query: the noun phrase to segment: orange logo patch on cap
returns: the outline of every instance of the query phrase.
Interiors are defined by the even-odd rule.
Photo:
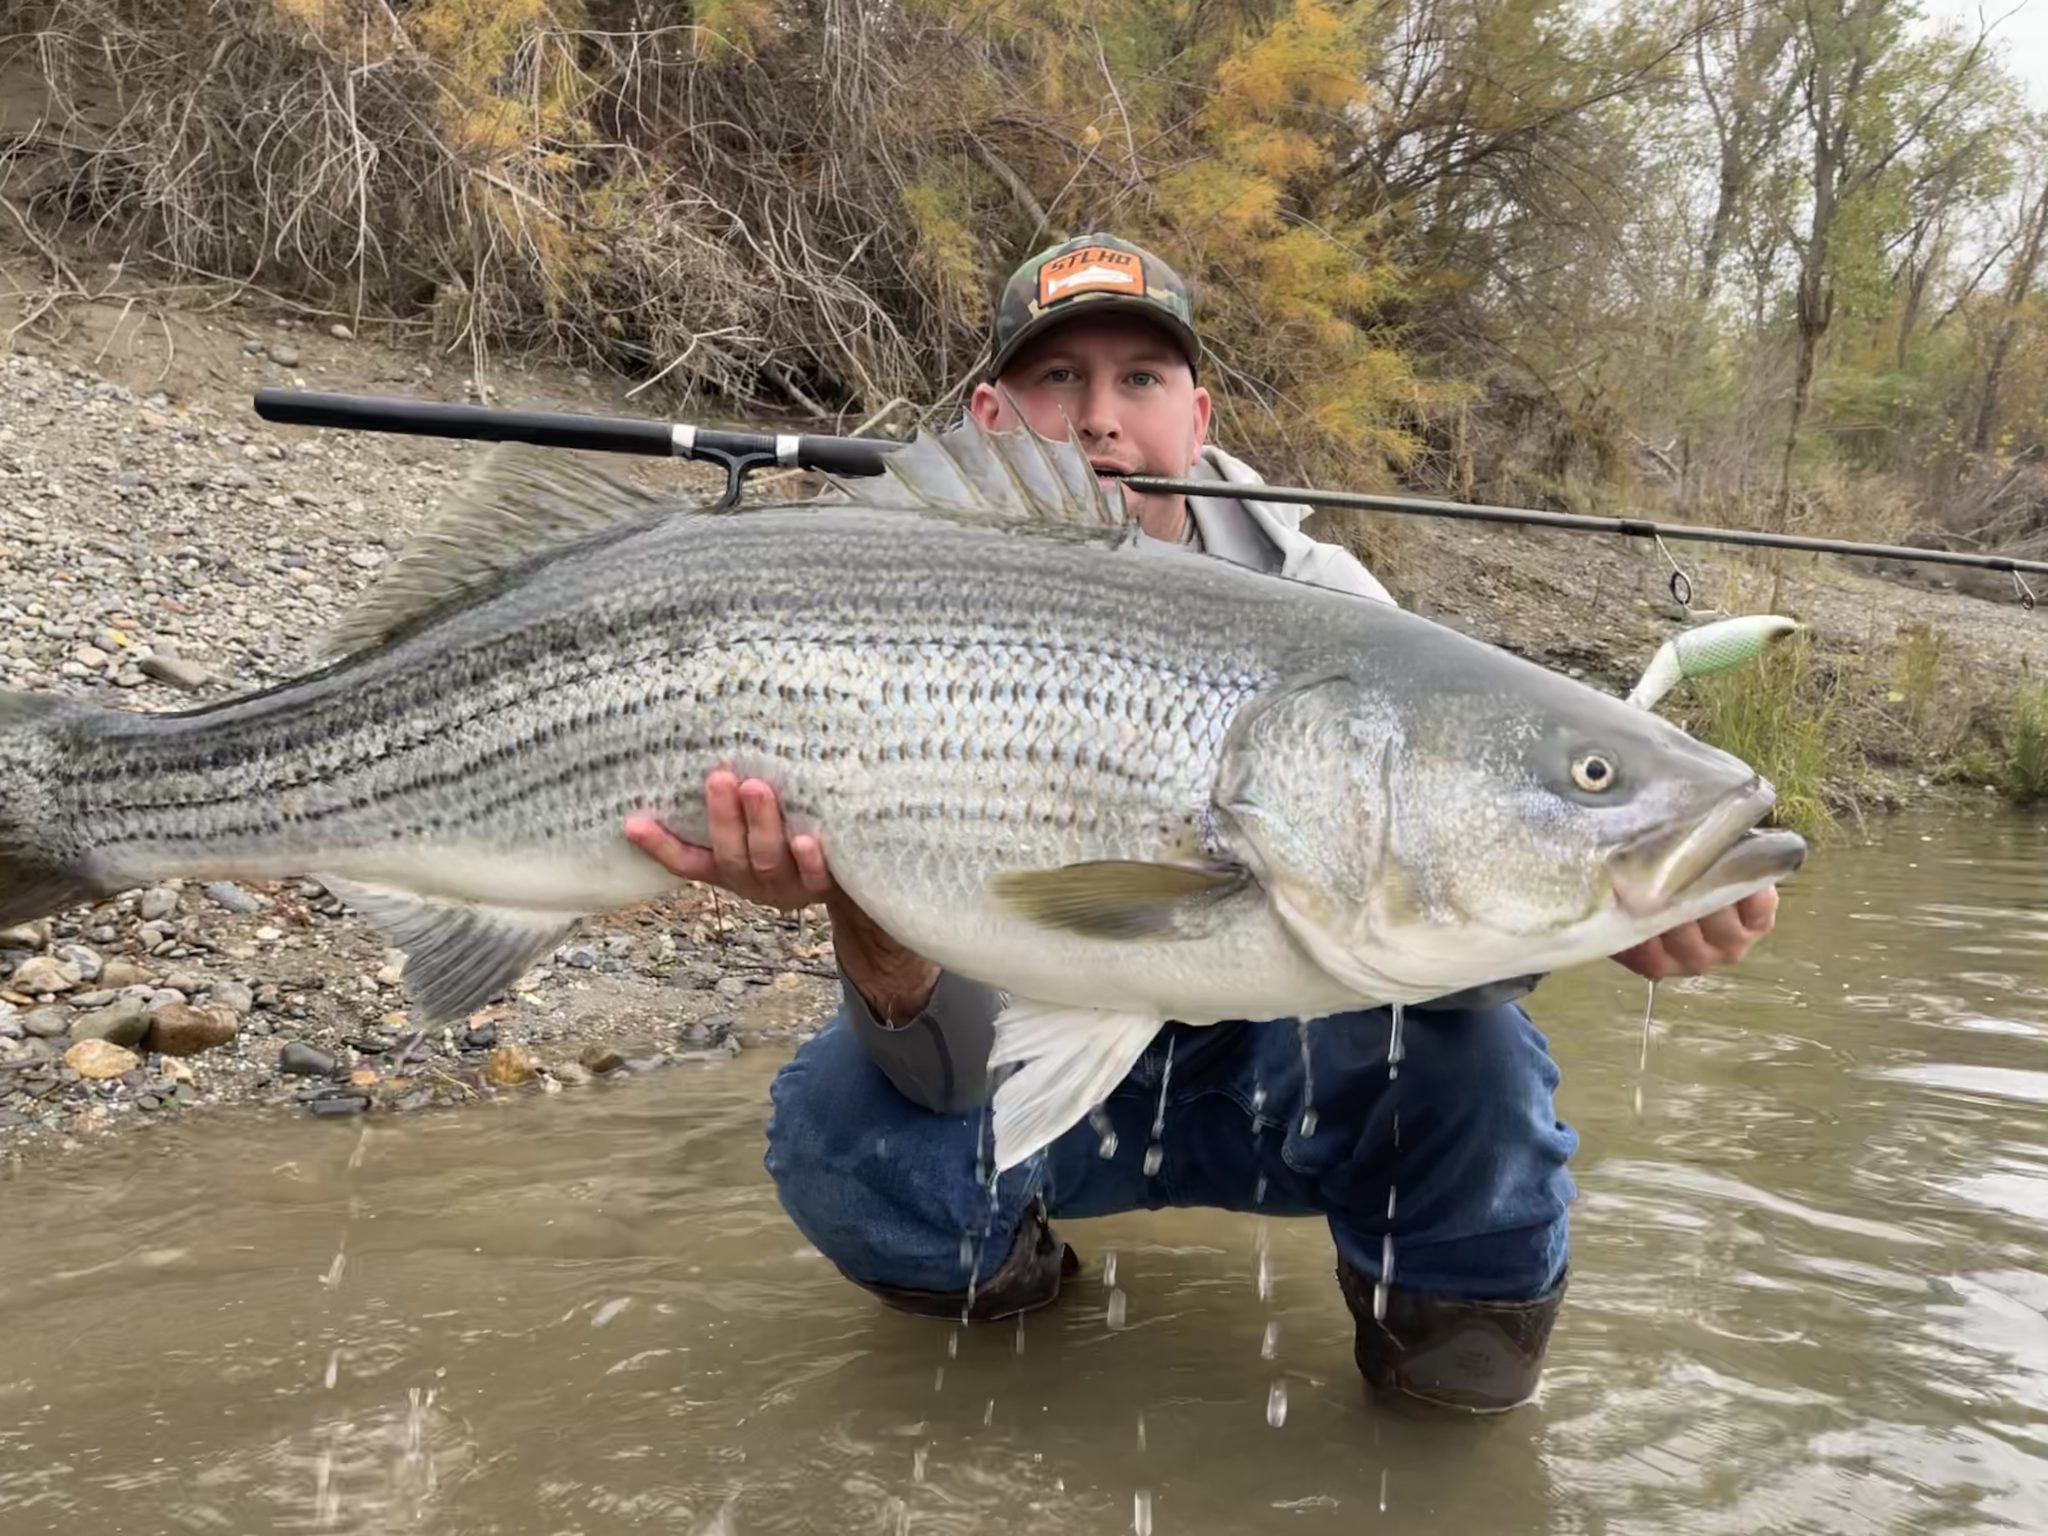
[[[1093,292],[1110,292],[1141,296],[1147,292],[1141,259],[1135,254],[1103,247],[1088,247],[1050,260],[1041,267],[1038,276],[1038,303],[1042,307],[1078,294]]]

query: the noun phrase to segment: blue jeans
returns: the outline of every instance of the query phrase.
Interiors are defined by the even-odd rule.
[[[842,1015],[804,1045],[773,1081],[766,1163],[785,1209],[804,1236],[853,1281],[949,1294],[985,1282],[1003,1262],[1026,1206],[1038,1196],[1054,1220],[1169,1207],[1203,1207],[1327,1218],[1340,1258],[1371,1279],[1380,1279],[1384,1234],[1393,1232],[1393,1285],[1469,1300],[1528,1300],[1552,1290],[1567,1265],[1567,1208],[1576,1193],[1566,1166],[1578,1136],[1556,1118],[1552,1098],[1559,1076],[1544,1039],[1517,1004],[1407,1015],[1399,1073],[1389,1076],[1389,1012],[1353,1012],[1313,1021],[1166,1026],[1097,1114],[988,1186],[988,1111],[939,1115],[904,1098],[870,1059]],[[1166,1108],[1156,1171],[1145,1171],[1164,1079]]]

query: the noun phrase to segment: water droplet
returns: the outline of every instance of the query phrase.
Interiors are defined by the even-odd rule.
[[[1276,1359],[1279,1336],[1279,1325],[1275,1322],[1268,1322],[1265,1328],[1260,1349],[1261,1358],[1267,1360]]]
[[[1134,1497],[1134,1536],[1150,1536],[1152,1528],[1152,1500],[1149,1490],[1138,1490]]]
[[[1265,1300],[1270,1298],[1272,1280],[1270,1262],[1267,1253],[1261,1251],[1258,1260],[1256,1285],[1258,1298]]]
[[[1379,1512],[1384,1513],[1387,1509],[1388,1469],[1383,1467],[1380,1481],[1379,1500]]]
[[[1255,1084],[1251,1099],[1251,1107],[1255,1114],[1262,1111],[1267,1097],[1263,1084]]]
[[[1148,1447],[1146,1423],[1144,1414],[1141,1412],[1136,1415],[1136,1438],[1137,1448],[1143,1453]]]
[[[963,1270],[971,1271],[974,1263],[974,1243],[971,1233],[963,1231],[958,1252],[959,1262]]]
[[[1108,1300],[1106,1312],[1106,1319],[1108,1327],[1113,1330],[1120,1330],[1125,1326],[1127,1314],[1127,1299],[1122,1289],[1113,1289]]]
[[[1405,1059],[1403,1032],[1404,1020],[1404,1006],[1397,1003],[1391,1006],[1391,1017],[1389,1051],[1388,1055],[1390,1079],[1397,1076],[1399,1063]]]
[[[1386,1215],[1389,1222],[1394,1219],[1396,1207],[1396,1187],[1390,1184]]]
[[[914,1451],[912,1473],[914,1482],[922,1483],[925,1479],[928,1454],[928,1447],[920,1446]]]
[[[1103,1267],[1103,1285],[1108,1286],[1114,1286],[1116,1278],[1118,1257],[1116,1250],[1112,1248],[1105,1252]]]
[[[1270,1386],[1267,1404],[1267,1421],[1270,1426],[1276,1429],[1283,1426],[1287,1415],[1287,1394],[1284,1382],[1276,1381]]]
[[[1376,1321],[1384,1321],[1386,1310],[1387,1286],[1383,1280],[1375,1283],[1373,1301],[1373,1314]]]
[[[1394,1253],[1394,1241],[1392,1232],[1383,1234],[1381,1269],[1381,1283],[1392,1283],[1395,1274]]]
[[[947,1335],[947,1353],[949,1358],[957,1358],[959,1345],[959,1330],[954,1330]]]
[[[942,1366],[937,1368],[935,1373],[934,1388],[935,1393],[942,1391],[945,1374],[945,1368]]]
[[[1268,1186],[1267,1178],[1262,1172],[1255,1183],[1254,1196],[1255,1203],[1262,1203]]]
[[[992,1425],[995,1404],[995,1400],[991,1398],[986,1403],[983,1422],[985,1426]]]
[[[1118,1138],[1116,1132],[1112,1129],[1103,1134],[1098,1144],[1098,1156],[1105,1160],[1113,1159],[1118,1148]]]
[[[1143,1162],[1143,1172],[1147,1177],[1156,1176],[1163,1164],[1163,1147],[1155,1141],[1147,1147]]]
[[[1305,1110],[1300,1120],[1300,1130],[1303,1137],[1312,1137],[1316,1132],[1318,1121],[1317,1113],[1312,1107]]]
[[[1015,1354],[1021,1356],[1025,1351],[1025,1332],[1024,1315],[1019,1313],[1013,1348]]]

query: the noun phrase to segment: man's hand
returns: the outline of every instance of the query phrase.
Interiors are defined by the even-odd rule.
[[[732,770],[722,767],[708,775],[704,786],[710,847],[680,841],[653,816],[629,817],[624,830],[628,839],[676,876],[719,887],[746,901],[792,911],[827,900],[835,891],[818,838],[808,835],[788,836],[773,786],[757,778],[741,782]]]
[[[1653,938],[1611,957],[1627,969],[1654,982],[1680,975],[1696,975],[1739,962],[1754,944],[1773,929],[1779,898],[1775,886],[1747,897],[1740,902]]]
[[[624,829],[629,840],[674,875],[719,887],[744,900],[791,911],[824,902],[831,922],[835,952],[848,981],[862,994],[876,1018],[886,1024],[905,1024],[924,1009],[939,979],[939,967],[894,941],[839,888],[828,871],[819,840],[813,835],[788,835],[774,787],[761,779],[739,780],[732,770],[720,767],[707,776],[705,790],[709,847],[683,842],[652,816],[630,816]]]

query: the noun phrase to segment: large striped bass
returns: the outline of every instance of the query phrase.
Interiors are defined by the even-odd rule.
[[[407,953],[404,980],[424,1021],[456,1019],[498,994],[585,918],[671,892],[679,882],[623,838],[627,816],[651,811],[686,839],[705,840],[702,782],[721,763],[776,785],[792,832],[815,832],[845,892],[904,946],[1009,994],[992,1062],[1018,1065],[994,1096],[996,1163],[1009,1168],[1074,1123],[1125,1074],[1164,1021],[1279,1020],[1415,1000],[1610,955],[1784,878],[1805,855],[1796,835],[1758,829],[1773,794],[1749,767],[1647,712],[1390,605],[1278,578],[1143,540],[1073,446],[966,425],[889,454],[886,471],[818,500],[718,514],[689,511],[559,456],[493,452],[334,637],[325,666],[277,687],[177,714],[126,713],[51,695],[0,694],[0,924],[170,877],[317,878]]]

